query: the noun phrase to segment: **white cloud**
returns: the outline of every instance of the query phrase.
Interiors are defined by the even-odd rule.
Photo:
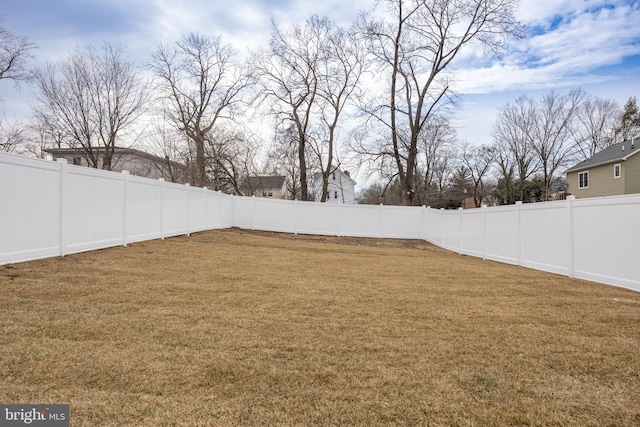
[[[180,2],[173,0],[137,0],[138,4],[145,5],[147,16],[140,16],[145,23],[143,31],[147,35],[146,39],[153,40],[157,43],[171,43],[177,40],[185,33],[198,32],[213,36],[221,35],[225,43],[233,45],[240,54],[245,55],[248,50],[267,46],[271,31],[271,21],[275,20],[279,25],[285,26],[302,22],[311,14],[326,15],[340,24],[347,25],[356,17],[360,10],[372,7],[371,0],[354,0],[347,2],[340,0],[330,0],[323,2],[315,2],[307,0],[244,0],[222,1],[184,0]]]
[[[585,1],[557,0],[550,3],[557,8],[550,7],[545,13],[539,12],[535,18],[540,20],[544,16],[553,18],[558,13],[567,14],[555,26],[547,31],[514,43],[510,52],[501,60],[488,64],[477,61],[471,63],[468,59],[456,74],[458,83],[457,90],[463,93],[485,93],[515,89],[534,89],[548,87],[576,86],[613,79],[615,76],[598,71],[601,67],[618,64],[626,57],[640,54],[640,27],[635,24],[640,21],[640,7],[636,5],[624,5],[614,8],[610,7],[585,9],[584,5],[599,6],[601,1]]]
[[[106,41],[125,45],[131,57],[143,64],[159,43],[169,44],[179,40],[182,34],[194,31],[213,36],[222,35],[224,42],[233,45],[240,54],[245,55],[248,49],[266,46],[270,36],[272,17],[282,26],[303,22],[309,14],[327,15],[341,25],[349,25],[361,10],[372,9],[374,0],[225,0],[97,0],[90,2],[63,0],[44,2],[36,10],[23,0],[4,0],[3,13],[10,30],[30,38],[41,46],[36,52],[38,62],[57,59],[78,45],[97,44]],[[620,71],[614,67],[627,57],[640,54],[640,2],[635,0],[522,0],[516,16],[532,30],[530,36],[514,43],[502,59],[497,60],[474,48],[469,48],[459,57],[455,88],[458,93],[516,97],[536,90],[592,85],[608,86],[601,96],[611,93],[611,85],[630,71]],[[21,92],[15,92],[9,84],[0,85],[0,114],[4,109],[11,118],[24,108],[11,100],[25,100],[28,91],[25,86]],[[640,95],[638,83],[629,77],[619,96]],[[479,101],[482,114],[463,113],[472,119],[482,117],[478,124],[490,122],[486,105]],[[469,129],[469,134],[478,135],[489,132]]]
[[[527,25],[532,26],[539,25],[545,27],[556,17],[566,17],[579,12],[609,5],[620,4],[627,3],[623,1],[589,0],[521,0],[520,5],[515,16]]]

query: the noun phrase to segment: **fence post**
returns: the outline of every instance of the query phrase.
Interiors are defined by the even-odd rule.
[[[458,230],[458,235],[459,239],[458,246],[458,255],[462,255],[463,238],[462,221],[462,214],[463,208],[459,206],[458,211],[458,221],[459,225]]]
[[[571,279],[575,277],[575,267],[574,265],[575,261],[575,257],[574,248],[575,250],[574,241],[574,226],[573,203],[574,199],[575,201],[575,196],[572,195],[567,197],[568,216],[569,224],[568,231],[569,229],[569,260],[568,275]]]
[[[204,196],[204,217],[205,215],[204,222],[204,230],[208,230],[208,207],[207,198],[208,188],[206,187],[202,187],[202,189]]]
[[[516,201],[517,226],[517,265],[522,266],[522,234],[521,217],[521,213],[522,201]]]
[[[383,230],[382,217],[383,205],[384,204],[380,203],[378,211],[378,218],[379,238],[383,238]]]
[[[483,260],[486,260],[487,246],[487,228],[486,219],[487,205],[483,203],[482,207],[483,219]]]
[[[426,205],[422,205],[422,213],[421,215],[422,219],[420,227],[421,231],[419,235],[419,237],[421,237],[424,241],[425,234],[426,234],[425,230],[426,214]]]
[[[159,178],[160,184],[160,236],[161,240],[165,240],[164,229],[164,197],[165,179],[163,178]]]
[[[67,160],[59,157],[57,160],[60,166],[60,199],[59,201],[60,205],[59,216],[60,214],[59,223],[59,252],[62,257],[66,255],[66,212],[67,208],[66,204],[67,200],[66,194],[67,178]]]
[[[425,241],[429,241],[429,237],[430,217],[431,206],[426,206],[424,217],[423,226],[423,238]]]
[[[252,200],[251,219],[251,229],[254,230],[255,230],[255,218],[256,204],[256,200],[255,195],[252,195]]]
[[[441,228],[441,232],[440,241],[441,247],[444,247],[444,232],[445,234],[444,225],[444,208],[440,208]]]
[[[185,236],[190,237],[189,216],[190,213],[189,208],[189,197],[190,185],[189,183],[185,183],[186,197],[186,225],[186,232]]]
[[[124,185],[123,194],[122,227],[122,246],[127,247],[127,206],[129,187],[129,179],[130,175],[128,170],[124,170],[121,172],[124,176],[123,185]]]
[[[298,202],[297,198],[294,198],[294,216],[293,220],[294,228],[294,234],[297,235],[298,233]]]
[[[222,194],[220,190],[219,189],[216,193],[216,197],[218,201],[218,221],[217,228],[223,228],[222,225],[222,221],[224,213],[223,198],[221,195]]]
[[[236,226],[235,212],[236,208],[235,203],[235,198],[238,196],[232,195],[227,195],[218,190],[220,196],[224,195],[224,198],[227,199],[227,209],[226,213],[230,215],[229,216],[228,223],[229,223],[228,227],[232,227]],[[224,207],[222,207],[223,211],[224,213]]]

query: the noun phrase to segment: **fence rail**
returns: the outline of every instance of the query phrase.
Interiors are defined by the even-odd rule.
[[[640,195],[549,202],[452,211],[419,207],[341,205],[230,196],[219,192],[130,175],[69,165],[64,160],[53,162],[0,152],[0,265],[68,254],[207,230],[232,227],[294,233],[365,237],[422,239],[458,253],[623,287],[640,291]]]

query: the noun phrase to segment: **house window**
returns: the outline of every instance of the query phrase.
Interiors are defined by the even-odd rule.
[[[621,165],[619,164],[615,164],[614,167],[614,178],[616,178],[616,179],[621,177]]]
[[[334,198],[337,199],[338,197],[338,193],[336,190],[334,193]]]
[[[585,172],[583,172],[579,173],[579,188],[581,189],[590,187],[589,186],[589,172],[587,171]]]
[[[268,197],[273,197],[273,192],[268,192]]]
[[[336,178],[335,172],[333,173],[332,174],[332,179],[335,180]]]
[[[267,197],[267,193],[266,192],[262,192],[262,197]]]

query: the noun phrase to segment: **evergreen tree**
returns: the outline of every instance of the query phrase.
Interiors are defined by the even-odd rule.
[[[620,117],[618,126],[616,128],[616,132],[619,141],[625,141],[640,136],[640,112],[637,105],[636,96],[629,98]]]

